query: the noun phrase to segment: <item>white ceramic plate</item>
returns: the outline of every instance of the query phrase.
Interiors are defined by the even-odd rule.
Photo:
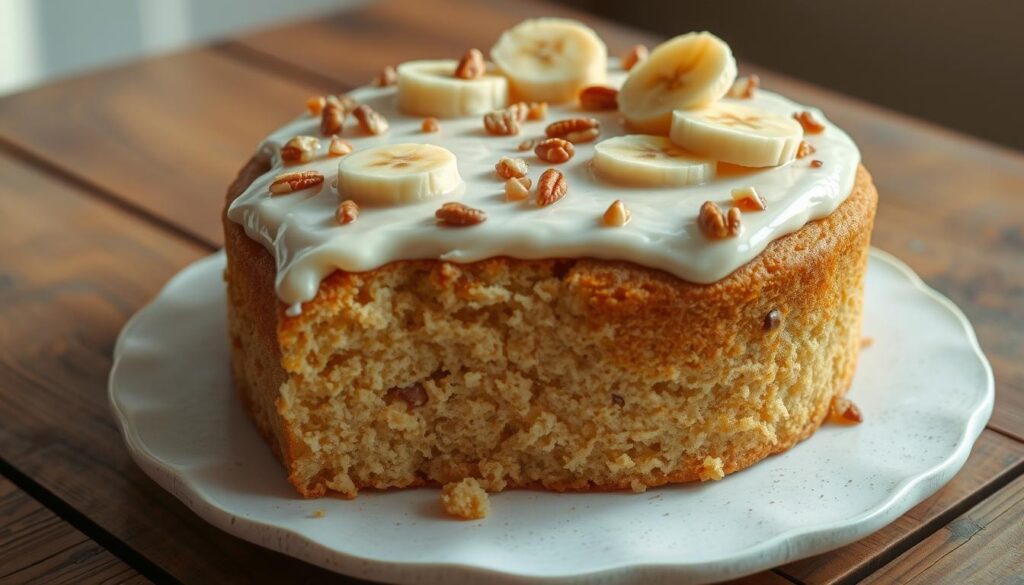
[[[991,371],[964,316],[953,304],[924,285],[905,265],[884,253],[873,250],[867,279],[864,333],[875,340],[862,354],[851,394],[866,416],[863,424],[852,427],[825,426],[808,441],[719,482],[658,488],[644,493],[558,494],[516,490],[493,495],[490,518],[472,522],[449,520],[440,513],[437,490],[425,489],[362,494],[355,500],[300,500],[285,479],[285,474],[242,411],[230,384],[221,252],[199,261],[175,276],[157,298],[126,325],[118,341],[110,381],[110,400],[131,454],[147,474],[210,523],[234,535],[339,572],[370,579],[406,583],[535,582],[696,583],[736,577],[845,545],[882,527],[937,490],[959,470],[990,415],[994,391]]]

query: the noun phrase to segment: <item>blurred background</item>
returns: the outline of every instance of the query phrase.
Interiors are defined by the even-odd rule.
[[[841,92],[1018,149],[1024,149],[1024,88],[1024,3],[1020,0],[804,0],[701,2],[678,0],[559,0],[565,4],[620,22],[667,35],[698,29],[711,30],[729,42],[740,61],[758,64]],[[240,31],[267,27],[369,3],[375,0],[51,0],[0,0],[0,96],[38,85],[52,79],[227,37]]]

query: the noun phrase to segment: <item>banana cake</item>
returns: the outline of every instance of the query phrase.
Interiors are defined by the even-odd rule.
[[[457,59],[406,62],[387,70],[372,84],[344,95],[311,97],[307,112],[269,135],[229,189],[224,215],[232,371],[241,400],[301,495],[355,497],[360,490],[447,485],[445,507],[468,518],[487,513],[481,489],[637,490],[669,483],[720,479],[811,436],[852,383],[859,347],[864,275],[877,195],[854,142],[819,111],[758,87],[755,77],[740,78],[729,45],[708,32],[681,34],[648,52],[638,46],[611,64],[598,34],[578,21],[534,18],[501,34],[488,56],[473,48]]]

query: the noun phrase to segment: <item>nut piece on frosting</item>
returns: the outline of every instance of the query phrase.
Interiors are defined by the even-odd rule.
[[[425,133],[436,133],[440,131],[440,127],[439,123],[437,119],[433,117],[428,117],[423,120],[421,124],[421,131]]]
[[[319,148],[320,143],[317,138],[310,136],[295,136],[286,142],[282,147],[280,151],[281,159],[287,163],[305,163],[310,161]]]
[[[642,44],[633,45],[621,58],[621,65],[624,71],[630,71],[633,67],[647,58],[649,53],[648,48]]]
[[[318,172],[312,171],[300,171],[278,175],[270,185],[269,189],[272,196],[288,194],[293,192],[310,188],[321,185],[324,181],[324,176]]]
[[[722,210],[713,202],[707,201],[701,206],[698,217],[698,225],[702,232],[710,239],[717,240],[738,235],[741,229],[741,211],[735,207],[730,208],[727,214],[723,214]]]
[[[582,109],[590,111],[603,111],[616,110],[618,106],[617,98],[618,94],[618,89],[605,86],[590,86],[582,90],[579,96],[579,99]]]
[[[323,96],[312,96],[306,100],[306,106],[309,112],[313,116],[319,116],[321,113],[326,103],[326,98]]]
[[[560,138],[573,143],[580,143],[592,141],[597,138],[600,132],[600,125],[599,121],[593,118],[583,118],[581,117],[557,121],[548,125],[545,130],[545,134],[550,138]]]
[[[525,176],[528,172],[526,160],[518,158],[502,157],[496,164],[495,168],[497,175],[503,179],[517,178]]]
[[[759,75],[753,74],[751,75],[737,78],[726,95],[731,98],[738,99],[751,99],[760,85]]]
[[[342,105],[336,101],[327,99],[321,113],[320,133],[325,136],[333,136],[341,133],[343,128],[344,120],[347,114],[347,110]]]
[[[558,164],[566,162],[574,156],[575,150],[572,142],[559,138],[549,138],[539,142],[535,148],[535,153],[542,161]]]
[[[486,219],[486,213],[482,210],[470,207],[458,202],[446,202],[435,212],[435,216],[439,223],[451,226],[469,226],[483,223]]]
[[[741,209],[747,211],[762,211],[766,209],[766,200],[756,191],[754,187],[749,186],[731,190],[731,196],[735,205]]]
[[[344,200],[339,205],[336,211],[336,219],[339,224],[343,225],[351,223],[357,219],[359,211],[358,205],[354,201],[348,200]]]
[[[376,87],[386,87],[396,85],[398,76],[394,66],[388,65],[372,80],[372,85]]]
[[[541,207],[548,206],[562,199],[567,194],[567,182],[562,172],[556,169],[547,169],[541,176],[538,182],[537,195],[537,205]]]
[[[801,111],[801,112],[793,114],[793,118],[799,122],[806,134],[815,134],[820,133],[826,128],[823,124],[815,118],[813,114],[809,111]]]
[[[514,110],[506,109],[489,112],[483,116],[483,121],[486,132],[491,135],[500,136],[514,135],[519,133],[520,128],[519,121]]]
[[[443,488],[440,499],[443,508],[446,513],[454,517],[466,520],[482,519],[486,517],[490,510],[489,498],[486,492],[475,478],[466,478],[459,482],[446,484]]]
[[[615,200],[603,214],[602,220],[604,224],[609,227],[620,227],[625,225],[631,220],[631,213],[621,200]]]
[[[796,158],[803,158],[807,156],[816,152],[816,148],[807,142],[805,141],[801,141],[796,154]]]
[[[518,178],[511,178],[506,181],[504,185],[505,196],[507,201],[520,201],[528,199],[530,194],[530,190],[532,186],[532,180],[527,177],[520,177]]]
[[[344,156],[351,153],[354,149],[353,145],[348,141],[337,138],[333,138],[329,145],[328,152],[329,156],[336,157]]]
[[[374,135],[382,134],[388,130],[389,126],[387,119],[382,115],[374,110],[366,104],[358,105],[352,112],[364,132]]]
[[[477,48],[472,48],[465,54],[459,62],[453,75],[457,78],[467,80],[479,79],[485,73],[486,67],[482,54]]]

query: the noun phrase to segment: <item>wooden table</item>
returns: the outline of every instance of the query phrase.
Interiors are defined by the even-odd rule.
[[[147,477],[130,460],[107,406],[106,383],[114,341],[122,325],[180,268],[220,247],[219,213],[225,188],[266,132],[298,113],[308,95],[342,91],[366,82],[384,66],[412,58],[457,56],[470,46],[487,48],[501,30],[529,15],[570,13],[566,8],[528,3],[425,0],[377,3],[334,16],[260,32],[210,46],[62,81],[0,100],[0,582],[354,582],[243,541],[207,525]],[[747,583],[851,583],[863,579],[925,583],[994,582],[1024,575],[1024,161],[1022,155],[744,64],[741,69],[760,74],[765,86],[821,108],[855,137],[882,193],[873,244],[898,256],[966,311],[996,372],[996,411],[962,471],[947,486],[889,526],[850,546],[749,577]],[[583,16],[599,30],[614,55],[636,42],[654,44],[655,37]]]

